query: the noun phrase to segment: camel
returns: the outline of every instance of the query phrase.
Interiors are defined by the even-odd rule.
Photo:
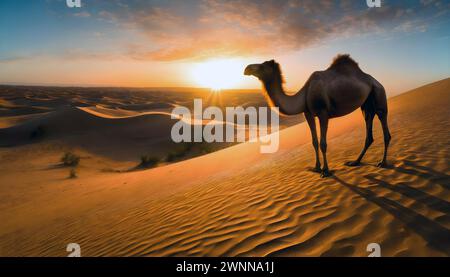
[[[326,70],[314,72],[299,91],[293,95],[287,95],[282,87],[284,82],[279,64],[272,60],[259,64],[248,65],[243,74],[256,76],[263,83],[263,89],[269,105],[278,107],[281,114],[288,115],[294,115],[303,113],[310,128],[316,161],[313,171],[321,173],[321,177],[328,177],[332,175],[329,169],[326,155],[327,147],[327,132],[329,119],[346,115],[360,107],[366,123],[366,135],[364,147],[356,160],[344,163],[348,166],[359,166],[367,150],[373,142],[372,127],[375,113],[378,117],[382,126],[384,137],[384,151],[382,159],[376,166],[387,167],[387,154],[391,136],[389,131],[387,118],[388,110],[385,89],[376,79],[362,71],[349,54],[337,56]],[[315,117],[318,117],[320,126],[320,145],[317,137]],[[323,158],[323,168],[321,169],[319,154],[319,145]]]

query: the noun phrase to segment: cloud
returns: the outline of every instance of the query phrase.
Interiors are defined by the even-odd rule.
[[[364,0],[359,1],[297,0],[229,0],[157,1],[123,0],[107,1],[95,1],[96,15],[103,20],[115,24],[119,28],[131,29],[145,36],[145,44],[129,45],[126,53],[134,59],[167,61],[189,59],[202,59],[214,56],[249,56],[282,53],[301,49],[325,41],[330,38],[378,33],[423,31],[427,29],[427,15],[450,10],[449,6],[438,1],[429,0],[411,1],[383,1],[382,8],[368,8]]]
[[[5,64],[14,63],[26,60],[29,58],[25,56],[13,56],[15,57],[10,57],[0,58],[0,64]]]
[[[74,13],[73,16],[78,17],[82,17],[87,18],[85,17],[89,17],[92,15],[88,12],[86,11],[82,11],[84,12]]]

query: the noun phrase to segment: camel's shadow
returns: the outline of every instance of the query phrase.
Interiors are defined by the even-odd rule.
[[[390,199],[384,196],[379,196],[371,190],[354,184],[350,184],[339,178],[335,174],[332,178],[355,193],[388,212],[397,219],[401,221],[411,230],[428,242],[431,247],[449,256],[450,254],[450,230],[434,220],[430,219],[415,211],[400,204],[396,201]],[[403,195],[424,205],[428,208],[445,214],[446,220],[450,217],[450,202],[434,196],[413,187],[406,182],[394,185],[375,177],[375,174],[369,174],[364,176],[369,182]],[[445,173],[438,172],[431,168],[419,165],[411,161],[405,161],[403,166],[391,167],[395,170],[401,173],[417,176],[435,182],[440,185],[445,189],[449,189],[450,180],[450,176]]]
[[[404,165],[391,168],[401,173],[407,174],[419,177],[437,183],[445,189],[450,190],[450,175],[442,172],[439,172],[429,167],[419,165],[415,162],[407,160],[405,160]]]

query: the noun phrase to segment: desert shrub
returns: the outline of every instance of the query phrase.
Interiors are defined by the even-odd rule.
[[[70,152],[66,152],[61,159],[61,163],[62,162],[64,166],[70,166],[74,167],[78,165],[79,163],[80,157],[75,154],[74,154]]]
[[[147,168],[154,167],[159,163],[159,158],[153,156],[147,155],[142,155],[141,157],[141,161],[139,166]]]
[[[70,179],[73,179],[78,177],[75,169],[76,168],[72,168],[70,171],[69,176]]]
[[[182,143],[172,151],[167,154],[166,161],[169,162],[175,161],[175,160],[183,157],[192,149],[193,145],[192,143]]]
[[[205,143],[201,143],[199,147],[201,155],[202,154],[207,154],[213,152],[214,152],[214,150],[211,144],[204,142]]]
[[[175,160],[176,159],[178,155],[176,151],[172,151],[168,153],[166,159],[167,162],[171,162]]]

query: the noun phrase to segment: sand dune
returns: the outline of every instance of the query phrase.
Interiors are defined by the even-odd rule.
[[[173,124],[179,119],[172,119],[170,111],[159,111],[137,112],[119,109],[111,109],[98,105],[93,107],[71,107],[63,108],[39,116],[15,117],[1,121],[6,128],[0,129],[0,146],[11,147],[32,144],[49,144],[56,143],[83,149],[84,151],[117,160],[134,160],[142,155],[147,154],[163,159],[173,148],[177,148],[176,144],[171,141],[171,131]],[[235,143],[216,143],[209,148],[214,151],[228,146]],[[182,158],[185,159],[200,154],[195,152],[197,146],[193,144],[192,149]],[[220,126],[232,124],[235,129],[246,127],[227,122],[215,121]],[[193,121],[193,124],[205,124],[210,121]]]
[[[170,120],[170,113],[175,106],[182,104],[192,109],[193,98],[202,98],[206,103],[222,107],[243,105],[250,102],[265,105],[264,98],[260,94],[229,91],[221,95],[209,93],[205,90],[157,91],[150,91],[143,89],[84,88],[22,87],[0,86],[0,147],[9,147],[24,146],[31,151],[36,148],[44,148],[48,150],[63,151],[74,150],[93,154],[96,158],[103,159],[101,164],[89,164],[98,169],[103,168],[105,163],[117,165],[121,170],[137,162],[142,155],[153,156],[164,160],[172,152],[185,152],[184,147],[190,150],[175,160],[182,160],[227,147],[236,143],[223,143],[182,146],[176,146],[169,138],[171,129],[176,120]],[[303,117],[283,118],[280,128],[297,124],[302,121]],[[14,153],[22,152],[14,148]],[[120,165],[116,162],[126,162]]]
[[[170,146],[170,130],[173,122],[169,114],[159,113],[150,113],[141,115],[120,117],[111,115],[87,108],[68,107],[48,113],[11,127],[0,130],[0,144],[4,146],[10,146],[27,144],[42,140],[48,143],[57,142],[85,149],[86,151],[119,159],[127,159],[137,158],[142,154],[146,154],[150,148],[155,155],[159,155],[158,148],[151,145],[157,143],[161,150],[167,150]],[[130,147],[120,147],[124,145],[130,145]]]
[[[382,154],[382,138],[379,123],[375,123],[374,144],[366,155],[363,166],[355,168],[344,167],[344,162],[352,159],[360,152],[364,139],[364,123],[359,111],[346,117],[332,120],[329,133],[329,163],[335,174],[332,178],[320,179],[319,175],[308,170],[313,164],[313,152],[308,127],[303,123],[280,131],[280,150],[274,154],[259,154],[259,144],[244,143],[207,155],[149,170],[123,173],[99,172],[83,167],[79,179],[67,179],[67,169],[48,169],[48,165],[57,159],[56,153],[48,154],[45,148],[1,149],[0,158],[10,163],[0,165],[0,197],[5,200],[0,205],[0,256],[64,256],[66,244],[73,242],[80,243],[83,256],[133,256],[367,256],[366,247],[369,243],[380,243],[382,256],[450,256],[450,202],[449,131],[450,79],[445,79],[390,99],[390,125],[393,138],[389,161],[392,165],[388,170],[375,167]],[[76,131],[82,132],[90,124],[99,129],[99,135],[107,132],[109,120],[79,109],[69,109],[43,115],[48,124],[59,126],[61,134],[67,133],[66,126],[58,125],[58,120],[70,116],[83,127]],[[136,117],[119,119],[130,132],[143,132],[149,120],[166,120],[161,116],[152,115],[139,117],[143,124],[128,128],[128,120],[136,121]],[[14,151],[21,151],[23,158],[33,160],[24,167]],[[16,127],[30,130],[38,123],[30,121]],[[108,134],[103,140],[109,142],[114,139]],[[23,149],[31,149],[38,152],[29,153]],[[68,137],[77,137],[75,132]]]

